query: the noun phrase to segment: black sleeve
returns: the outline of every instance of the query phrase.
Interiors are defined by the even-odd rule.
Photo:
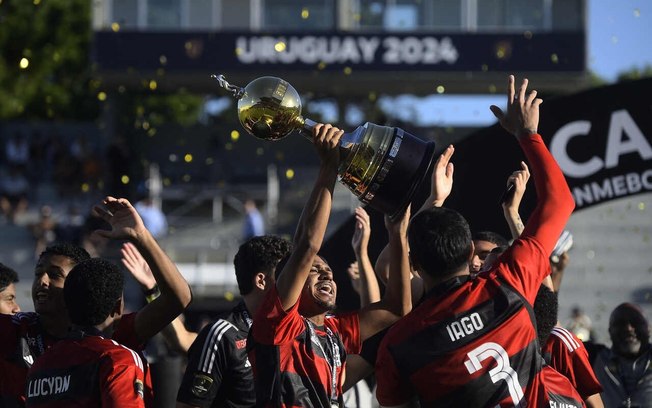
[[[390,326],[377,333],[369,338],[363,342],[361,350],[359,354],[362,358],[370,364],[370,365],[375,366],[377,355],[378,349],[380,344],[391,326]]]
[[[592,366],[593,366],[596,358],[599,353],[607,348],[606,346],[589,341],[583,343],[589,355],[589,360]]]
[[[236,329],[228,322],[221,319],[205,327],[200,333],[188,352],[188,362],[177,397],[177,401],[200,407],[210,407],[219,390],[228,365],[228,342],[224,335],[227,331]]]

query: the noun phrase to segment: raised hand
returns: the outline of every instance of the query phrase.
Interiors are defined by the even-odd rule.
[[[347,269],[347,274],[351,282],[352,287],[357,294],[361,296],[362,294],[361,282],[360,273],[357,261],[351,263]]]
[[[398,218],[393,222],[388,215],[384,216],[385,225],[390,235],[397,234],[402,237],[407,237],[407,230],[410,222],[411,210],[411,205],[408,206],[400,218]]]
[[[362,252],[367,250],[370,236],[371,233],[370,220],[368,213],[361,207],[357,207],[355,210],[355,216],[356,220],[354,229],[354,233],[351,242],[352,247],[357,256]]]
[[[318,123],[313,129],[313,142],[316,147],[323,165],[326,164],[334,164],[336,167],[339,163],[339,142],[344,132],[338,128],[334,127],[329,124],[324,124]]]
[[[122,256],[121,261],[137,282],[146,290],[153,288],[156,284],[156,281],[152,272],[149,266],[136,247],[131,242],[127,242],[122,245],[121,252]]]
[[[489,108],[499,121],[502,127],[514,136],[519,137],[524,134],[532,134],[537,133],[539,118],[539,105],[543,102],[541,98],[536,98],[537,91],[533,90],[526,95],[528,79],[524,79],[517,93],[516,94],[514,85],[515,81],[514,75],[510,75],[508,80],[507,99],[507,112],[505,113],[498,107],[493,105]]]
[[[147,231],[140,216],[135,209],[127,199],[108,196],[102,201],[102,205],[97,205],[93,207],[92,214],[104,220],[111,226],[111,230],[97,230],[93,233],[106,238],[115,239],[135,239]]]
[[[507,186],[512,185],[514,186],[514,191],[502,204],[504,210],[507,211],[509,210],[518,212],[519,207],[526,189],[526,185],[530,175],[529,168],[525,162],[521,161],[521,170],[514,171],[509,177],[507,181]]]

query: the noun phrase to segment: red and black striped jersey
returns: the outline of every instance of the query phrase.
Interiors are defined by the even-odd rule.
[[[96,335],[88,335],[76,333],[69,338],[60,340],[35,361],[28,373],[26,392],[26,406],[42,408],[107,407],[125,407],[144,408],[144,376],[142,360],[136,352],[112,340]]]
[[[549,337],[547,342],[542,348],[543,355],[547,362],[557,371],[567,377],[584,400],[592,395],[602,392],[602,387],[599,382],[590,363],[588,353],[582,341],[571,332],[561,327],[554,327]]]
[[[501,256],[489,272],[474,277],[466,276],[452,278],[431,289],[420,304],[391,328],[380,347],[376,367],[378,401],[384,406],[401,405],[418,396],[422,407],[508,407],[584,407],[581,397],[566,378],[544,363],[538,342],[533,312],[531,308],[542,280],[550,272],[549,256],[574,207],[573,199],[561,171],[538,134],[519,136],[519,142],[530,164],[539,201],[519,239]]]
[[[2,370],[0,370],[0,402],[9,407],[16,406],[23,406],[25,399],[26,379],[28,371],[36,359],[60,340],[46,333],[40,322],[40,316],[34,312],[22,312],[14,315],[0,315],[0,359],[2,363]],[[141,351],[145,345],[139,340],[135,331],[135,313],[123,315],[111,337],[118,342],[134,350]],[[151,375],[146,366],[146,388],[145,392],[146,400],[150,402],[153,398],[151,383]]]
[[[545,273],[548,257],[533,238],[516,241],[501,258],[493,271],[473,277],[467,276],[451,279],[432,289],[424,298],[423,302],[391,328],[381,346],[376,367],[378,401],[385,406],[399,405],[409,400],[416,394],[424,407],[480,407],[513,406],[549,407],[549,401],[563,402],[578,407],[583,406],[580,397],[565,378],[545,365],[540,354],[531,303],[536,292],[534,280],[541,280]],[[520,294],[529,293],[529,299]],[[531,275],[534,279],[522,279]]]
[[[353,313],[326,317],[323,327],[317,327],[298,313],[299,302],[286,312],[282,306],[275,287],[266,296],[255,317],[248,343],[249,357],[254,370],[257,406],[278,408],[287,407],[331,407],[333,396],[341,401],[344,366],[347,353],[359,353],[361,346],[358,313]],[[331,375],[334,368],[335,378]]]

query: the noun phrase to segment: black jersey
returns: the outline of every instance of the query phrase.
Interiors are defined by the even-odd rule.
[[[247,357],[246,343],[251,321],[244,302],[240,302],[229,315],[206,326],[201,332],[189,350],[188,363],[176,401],[203,408],[212,407],[253,407],[255,403],[255,397],[253,375],[251,365]]]

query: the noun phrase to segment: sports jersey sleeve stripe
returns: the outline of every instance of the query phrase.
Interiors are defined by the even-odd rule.
[[[217,350],[217,347],[225,332],[234,327],[232,324],[224,320],[220,320],[214,324],[209,333],[204,344],[201,357],[198,365],[198,369],[204,372],[208,373],[212,372],[213,367],[215,360],[215,354]]]
[[[574,345],[561,333],[558,332],[553,329],[551,333],[561,340],[564,344],[568,350],[569,352],[573,352],[575,349]]]
[[[572,346],[574,351],[575,350],[581,347],[580,346],[580,345],[573,335],[568,331],[563,328],[557,327],[552,329],[561,335],[562,335],[567,339]]]
[[[108,339],[115,345],[121,347],[130,352],[133,358],[135,365],[144,371],[144,369],[142,361],[139,355],[133,350],[115,341],[116,340]]]

